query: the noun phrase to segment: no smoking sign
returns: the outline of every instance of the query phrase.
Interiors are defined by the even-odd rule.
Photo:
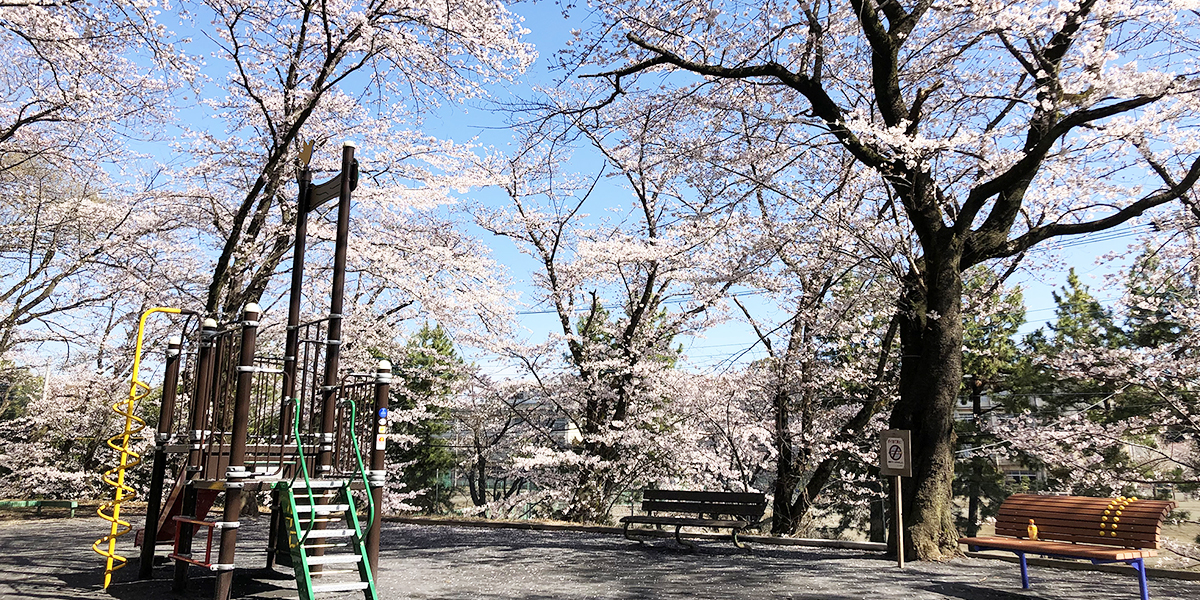
[[[882,475],[897,475],[911,478],[910,437],[910,430],[886,430],[881,433],[880,440],[880,469]]]

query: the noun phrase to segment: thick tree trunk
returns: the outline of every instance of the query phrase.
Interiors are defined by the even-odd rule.
[[[606,521],[608,516],[605,489],[607,485],[607,475],[602,468],[595,468],[587,466],[582,466],[576,480],[576,485],[570,507],[563,518],[568,521],[580,523],[596,523]]]
[[[775,416],[775,443],[778,454],[777,461],[777,473],[773,501],[772,533],[777,535],[784,534],[794,534],[799,526],[801,515],[795,515],[792,510],[793,498],[801,478],[793,452],[793,440],[790,430],[790,397],[782,381],[774,396],[773,401]]]
[[[886,511],[885,506],[887,501],[883,498],[871,501],[869,511],[869,541],[874,542],[885,542],[887,537],[887,532]],[[881,495],[884,490],[884,486],[878,483],[877,490]],[[878,474],[877,469],[874,473]]]
[[[905,557],[921,560],[939,560],[957,554],[957,532],[952,511],[955,436],[953,428],[954,405],[961,385],[963,332],[961,318],[962,277],[959,268],[959,253],[951,251],[944,254],[927,253],[922,276],[907,277],[901,328],[902,358],[900,400],[894,408],[890,421],[891,428],[911,430],[913,477],[904,483]],[[889,543],[895,551],[894,539]]]

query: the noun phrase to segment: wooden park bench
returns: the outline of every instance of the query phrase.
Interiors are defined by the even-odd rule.
[[[624,535],[628,539],[642,543],[644,540],[630,536],[630,525],[638,524],[675,526],[675,538],[682,545],[694,549],[695,545],[684,541],[680,536],[680,529],[685,526],[730,529],[735,546],[742,549],[747,547],[738,540],[739,531],[760,523],[767,504],[765,494],[758,493],[717,492],[645,489],[640,508],[648,514],[623,517],[620,521],[623,525]],[[674,513],[672,516],[654,513]],[[721,519],[722,514],[729,518]],[[679,516],[683,514],[696,516]]]
[[[8,501],[0,501],[0,508],[36,508],[35,514],[41,515],[43,508],[60,508],[69,510],[69,516],[73,518],[75,515],[75,510],[78,506],[77,501],[69,500],[12,500]]]
[[[1055,558],[1086,559],[1094,564],[1113,563],[1128,563],[1138,572],[1142,600],[1149,600],[1144,558],[1156,556],[1162,521],[1176,505],[1173,501],[1149,500],[1133,498],[1103,498],[1014,494],[1002,503],[996,523],[996,536],[963,538],[958,541],[973,550],[999,550],[1015,552],[1020,562],[1023,589],[1030,589],[1026,554],[1032,554]],[[1036,527],[1036,539],[1030,539],[1029,530],[1031,520]]]

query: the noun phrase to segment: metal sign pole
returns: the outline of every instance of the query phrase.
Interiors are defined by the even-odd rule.
[[[902,569],[904,566],[904,549],[903,526],[903,507],[901,483],[901,475],[893,476],[895,503],[895,516],[896,528],[897,550],[897,557],[898,567]]]

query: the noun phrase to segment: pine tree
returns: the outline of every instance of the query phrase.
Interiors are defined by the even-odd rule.
[[[1135,347],[1154,348],[1180,340],[1187,328],[1186,324],[1180,316],[1183,312],[1183,304],[1189,292],[1185,284],[1176,277],[1161,277],[1162,260],[1147,246],[1129,269],[1126,280],[1127,296],[1127,312],[1125,326],[1129,344]]]
[[[455,467],[455,460],[445,436],[450,430],[450,412],[447,403],[461,377],[462,360],[458,355],[448,334],[441,326],[426,323],[410,340],[402,360],[393,369],[402,384],[393,388],[392,410],[405,411],[414,418],[402,421],[395,426],[395,433],[413,436],[417,441],[413,444],[396,444],[388,447],[390,462],[402,464],[401,480],[408,491],[419,493],[410,503],[429,513],[443,513],[452,510],[452,489],[441,489],[441,477]]]
[[[955,422],[959,444],[959,457],[956,461],[955,496],[967,496],[968,511],[964,519],[961,514],[958,525],[970,536],[976,536],[981,519],[995,514],[1000,502],[1009,492],[1004,484],[1004,477],[989,453],[974,450],[995,443],[997,438],[985,431],[986,415],[982,405],[984,394],[989,394],[994,404],[998,395],[1010,391],[1020,351],[1014,339],[1018,330],[1025,322],[1025,310],[1022,292],[1004,290],[992,272],[985,269],[974,269],[966,274],[965,293],[972,301],[964,311],[964,380],[960,406],[970,406],[972,418]]]

